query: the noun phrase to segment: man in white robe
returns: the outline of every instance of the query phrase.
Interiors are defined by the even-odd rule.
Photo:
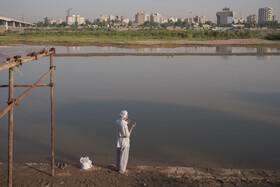
[[[129,132],[128,125],[130,122],[130,120],[128,118],[128,112],[125,110],[124,110],[120,112],[121,119],[116,120],[117,134],[117,151],[116,166],[116,170],[120,172],[120,173],[124,173],[126,170],[127,162],[128,162],[130,143],[130,135],[132,131],[136,124],[137,123],[133,123]]]

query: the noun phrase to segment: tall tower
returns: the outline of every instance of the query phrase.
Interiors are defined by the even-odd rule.
[[[66,10],[67,15],[66,16],[66,20],[67,24],[71,25],[73,21],[71,17],[70,16],[70,11],[74,8],[68,8],[70,9]],[[71,22],[71,23],[70,24],[70,22]]]
[[[218,12],[216,14],[217,18],[217,22],[218,26],[223,25],[225,25],[233,23],[234,18],[235,20],[236,13],[234,11],[230,11],[230,8],[225,7],[223,10],[224,11]]]
[[[264,8],[260,8],[259,11],[258,19],[258,23],[263,23],[268,21],[272,21],[273,19],[273,9],[270,7],[266,7]]]

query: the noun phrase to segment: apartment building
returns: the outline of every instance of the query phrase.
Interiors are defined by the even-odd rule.
[[[150,19],[152,20],[150,21],[156,22],[162,24],[164,22],[164,18],[161,14],[157,13],[155,14],[151,14]]]
[[[150,21],[150,16],[144,12],[137,12],[137,14],[135,16],[135,23],[140,24],[142,24],[147,21]]]
[[[109,16],[105,14],[101,14],[99,18],[99,22],[101,22],[105,21],[105,22],[109,21]]]
[[[269,7],[264,7],[266,8],[260,8],[259,11],[258,19],[258,23],[263,23],[268,21],[272,21],[273,19],[273,8]]]
[[[235,19],[236,13],[234,11],[230,11],[230,9],[226,7],[220,12],[217,12],[216,14],[217,18],[217,22],[218,26],[223,25],[225,25],[233,23],[234,19]]]
[[[247,22],[250,23],[257,23],[257,16],[254,14],[250,15],[247,17]]]
[[[85,24],[85,18],[83,16],[77,15],[71,15],[73,16],[68,16],[66,17],[66,21],[68,25],[78,25]]]

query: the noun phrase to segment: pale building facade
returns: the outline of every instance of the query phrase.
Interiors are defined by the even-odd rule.
[[[266,7],[264,8],[260,8],[259,11],[258,19],[258,23],[263,23],[268,21],[272,21],[273,19],[273,9],[270,7]]]
[[[137,14],[135,16],[135,23],[140,24],[142,24],[146,22],[146,21],[150,21],[150,16],[144,12],[137,12]]]
[[[150,19],[152,20],[150,21],[156,22],[162,24],[164,20],[164,18],[161,14],[157,13],[155,14],[151,14]]]
[[[204,16],[197,16],[193,19],[196,23],[200,23],[205,24],[206,20],[206,17]]]
[[[257,23],[257,16],[254,14],[250,15],[247,17],[247,22],[250,23]]]
[[[103,22],[103,21],[107,22],[109,20],[109,16],[105,14],[101,14],[99,18],[99,22]]]
[[[66,17],[66,21],[68,25],[78,25],[85,24],[85,18],[83,16],[77,15],[71,15],[73,16]]]

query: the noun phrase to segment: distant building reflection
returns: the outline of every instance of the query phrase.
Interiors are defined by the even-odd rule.
[[[217,46],[216,49],[216,53],[233,53],[233,47],[229,46]]]
[[[68,46],[67,45],[66,50],[68,53],[75,52],[79,52],[81,49],[81,47],[79,46]]]
[[[268,53],[272,52],[272,49],[270,48],[257,48],[257,53],[259,54],[264,53]],[[261,55],[256,57],[258,58],[256,59],[263,60],[268,60],[272,57],[270,56],[265,56]]]
[[[216,49],[216,53],[233,53],[233,47],[229,46],[217,46]],[[222,56],[221,57],[221,58],[226,60],[227,59],[230,57],[228,55],[224,55]]]

